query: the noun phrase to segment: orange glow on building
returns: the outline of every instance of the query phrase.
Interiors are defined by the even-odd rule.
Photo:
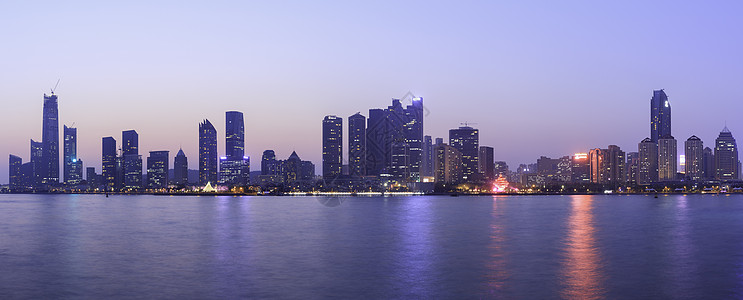
[[[498,193],[500,193],[507,192],[509,188],[509,183],[506,178],[502,175],[500,175],[496,180],[494,183],[493,188],[493,192]]]
[[[575,153],[574,155],[574,159],[577,160],[587,159],[588,158],[588,154],[586,153]]]

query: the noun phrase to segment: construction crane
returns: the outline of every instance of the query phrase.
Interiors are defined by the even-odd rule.
[[[59,83],[61,79],[62,78],[58,79],[58,80],[55,85],[54,88],[51,89],[51,93],[53,96],[56,89],[57,88]]]

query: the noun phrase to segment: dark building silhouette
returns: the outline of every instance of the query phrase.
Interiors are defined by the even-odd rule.
[[[174,159],[174,175],[173,182],[178,185],[184,185],[189,183],[188,176],[188,161],[186,156],[182,149],[179,150]]]
[[[456,129],[449,129],[449,144],[461,152],[463,166],[462,171],[463,180],[468,181],[472,181],[478,173],[478,167],[479,163],[478,157],[479,153],[479,130],[468,126],[463,126]]]
[[[478,170],[481,175],[487,180],[495,180],[494,149],[493,147],[485,146],[480,146],[479,150],[478,159]]]
[[[63,167],[64,183],[67,185],[78,185],[82,180],[83,164],[82,160],[77,157],[77,129],[65,126],[63,128],[63,139],[64,143],[63,150]]]
[[[29,186],[36,187],[40,186],[42,184],[44,171],[44,150],[43,143],[30,140],[30,156],[31,168],[32,172],[28,174],[29,181]]]
[[[218,156],[217,151],[217,135],[216,128],[206,119],[201,123],[199,125],[199,183],[204,186],[208,183],[216,183],[218,179],[217,174],[217,160]]]
[[[366,143],[367,159],[366,166],[368,175],[385,177],[402,184],[420,181],[420,169],[422,157],[423,131],[423,98],[412,98],[412,104],[404,108],[399,99],[393,99],[393,104],[385,109],[370,109],[367,121]]]
[[[625,180],[628,184],[633,185],[637,184],[637,180],[639,175],[639,152],[627,152],[627,160],[625,168],[625,172],[626,180]]]
[[[738,153],[736,141],[726,126],[720,133],[715,142],[714,156],[715,166],[715,178],[719,180],[735,180],[739,179],[739,166]]]
[[[309,161],[302,161],[294,150],[286,160],[276,160],[273,150],[265,150],[262,162],[265,166],[262,170],[261,176],[259,176],[259,184],[263,186],[272,185],[283,185],[285,190],[306,190],[314,187],[315,167],[313,163]],[[263,170],[266,170],[266,174],[263,174]]]
[[[261,175],[274,175],[278,172],[275,169],[275,165],[273,164],[276,160],[276,156],[274,150],[265,150],[262,155],[261,164]]]
[[[100,184],[98,180],[98,175],[95,170],[95,167],[87,167],[86,170],[86,179],[87,183],[90,188],[97,188]]]
[[[685,175],[689,180],[696,181],[701,181],[704,177],[704,148],[702,140],[693,135],[687,139],[684,144],[685,148]]]
[[[44,93],[43,115],[42,138],[42,151],[40,174],[40,179],[42,184],[54,185],[59,183],[59,144],[58,111],[58,98],[53,93],[48,96]]]
[[[704,175],[704,179],[708,180],[716,178],[715,177],[715,161],[713,151],[710,147],[705,147],[703,151],[703,165]]]
[[[239,186],[248,185],[250,178],[250,163],[249,158],[244,155],[244,146],[245,142],[243,113],[236,111],[228,111],[226,114],[225,137],[226,135],[225,146],[225,156],[219,158],[220,165],[219,176],[221,184],[232,186]]]
[[[638,172],[638,184],[650,184],[658,181],[658,144],[649,138],[646,138],[638,144],[638,153],[639,157]]]
[[[429,177],[429,178],[434,176],[433,171],[433,144],[431,136],[425,135],[422,146],[421,171],[421,177]]]
[[[657,143],[660,138],[671,135],[671,107],[666,94],[663,89],[653,91],[653,96],[651,99],[651,140]]]
[[[128,190],[138,190],[143,187],[142,180],[142,158],[138,151],[138,133],[134,130],[122,131],[122,152],[123,156],[124,188]]]
[[[423,97],[415,97],[411,99],[412,103],[406,107],[405,112],[406,122],[403,127],[405,131],[405,141],[407,144],[407,153],[408,157],[407,162],[407,171],[405,175],[412,182],[421,182],[421,169],[423,152],[424,130],[423,124],[424,118],[423,101]]]
[[[107,190],[111,190],[115,188],[117,184],[117,157],[116,140],[112,137],[103,137],[102,140],[102,168],[103,184]]]
[[[23,176],[21,172],[22,163],[22,159],[18,156],[10,154],[9,157],[9,188],[14,191],[20,190],[23,186],[22,180]]]
[[[169,151],[150,151],[147,160],[147,179],[149,188],[156,189],[163,189],[168,187],[169,177],[168,179],[169,163]]]
[[[341,176],[342,167],[343,163],[342,158],[342,119],[336,116],[330,115],[323,118],[323,134],[322,139],[323,151],[322,155],[323,173],[323,178],[326,180],[331,180]]]
[[[360,177],[366,175],[366,117],[358,113],[356,113],[348,118],[348,131],[349,139],[348,137],[349,154],[348,158],[349,160],[349,175],[353,177]]]

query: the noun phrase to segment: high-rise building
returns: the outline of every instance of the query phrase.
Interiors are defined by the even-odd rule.
[[[59,139],[58,116],[58,97],[52,93],[49,97],[44,93],[43,116],[42,139],[42,146],[43,152],[41,160],[41,174],[40,178],[42,184],[54,185],[59,183]]]
[[[22,181],[22,172],[21,174],[22,159],[18,156],[10,154],[9,157],[9,188],[14,191],[19,189],[23,186]]]
[[[385,109],[370,109],[367,121],[366,143],[367,159],[367,175],[383,176],[400,183],[420,182],[420,170],[422,158],[423,136],[423,98],[412,98],[412,104],[404,108],[399,99],[393,99],[393,104]],[[403,155],[408,156],[403,159]]]
[[[127,130],[122,132],[122,155],[123,159],[124,187],[129,190],[137,190],[143,188],[142,179],[142,158],[138,151],[138,133],[134,130]]]
[[[605,158],[603,167],[604,171],[602,173],[606,176],[603,183],[624,184],[626,180],[625,169],[625,152],[621,150],[619,146],[613,145],[609,145],[605,152]]]
[[[188,184],[188,161],[186,156],[182,149],[180,149],[174,159],[174,175],[173,182],[177,185],[184,185]]]
[[[463,165],[461,152],[456,148],[446,144],[441,143],[434,146],[433,150],[434,154],[434,180],[438,183],[459,183],[462,179],[462,173]]]
[[[77,157],[77,129],[65,126],[63,128],[64,143],[63,152],[64,153],[63,158],[64,163],[63,166],[64,183],[68,185],[78,185],[82,180],[82,175],[83,167],[82,160]]]
[[[103,183],[106,189],[110,190],[116,188],[117,178],[117,159],[116,140],[112,137],[103,137],[102,140],[102,169]]]
[[[30,158],[32,172],[28,176],[30,180],[28,185],[36,187],[42,184],[44,173],[44,166],[46,165],[44,162],[44,149],[43,142],[37,142],[31,139],[30,144]]]
[[[330,114],[323,119],[322,141],[323,149],[322,155],[323,169],[323,178],[326,180],[331,180],[340,177],[343,163],[342,156],[342,118]]]
[[[587,183],[591,182],[591,172],[590,165],[587,153],[576,153],[572,156],[571,165],[571,181],[575,183]]]
[[[659,181],[672,181],[676,179],[677,167],[677,142],[673,136],[667,135],[662,137],[658,141],[658,171]]]
[[[685,141],[685,175],[689,180],[696,181],[701,181],[704,177],[703,160],[704,152],[704,148],[703,143],[701,139],[693,135]]]
[[[86,180],[89,187],[93,188],[97,188],[99,184],[98,179],[98,175],[95,170],[95,167],[87,167],[86,170]]]
[[[169,151],[150,151],[147,160],[147,175],[148,187],[152,189],[163,189],[168,187],[169,177],[168,179],[169,165]]]
[[[639,157],[638,172],[638,184],[650,184],[658,181],[658,144],[649,138],[646,138],[638,144],[638,153]]]
[[[479,130],[468,126],[463,126],[456,129],[449,129],[449,144],[461,152],[463,166],[462,171],[463,181],[469,181],[474,180],[478,172]]]
[[[199,125],[199,183],[204,186],[208,183],[215,183],[218,181],[217,164],[218,160],[217,147],[217,132],[214,126],[210,122],[210,121],[206,119],[201,123]]]
[[[478,159],[478,172],[487,180],[495,180],[494,149],[493,147],[485,146],[480,146],[479,150]]]
[[[219,173],[220,183],[231,186],[243,186],[249,184],[250,163],[248,157],[244,155],[244,121],[242,112],[234,111],[228,111],[226,114],[226,126],[225,130],[226,134],[225,152],[225,156],[220,158],[220,168]]]
[[[590,176],[590,181],[593,183],[603,183],[603,178],[605,178],[605,174],[601,173],[605,170],[603,169],[604,161],[604,149],[597,148],[589,150],[589,154]]]
[[[406,161],[407,163],[406,171],[404,176],[411,182],[421,182],[421,170],[424,134],[423,125],[424,116],[423,109],[423,97],[415,97],[410,100],[413,102],[404,109],[406,122],[403,127],[404,129],[405,143],[407,143],[407,153],[408,157]]]
[[[703,178],[707,180],[715,178],[715,161],[713,151],[710,147],[705,147],[703,151],[703,160],[702,164],[703,172]]]
[[[421,177],[434,177],[433,170],[433,144],[431,136],[424,136],[424,141],[422,145],[421,171]]]
[[[274,150],[265,150],[262,155],[261,166],[261,175],[275,175],[279,172],[277,171],[275,166],[274,163],[276,160],[276,156]]]
[[[627,161],[625,169],[626,182],[631,185],[637,184],[639,173],[639,152],[627,152]]]
[[[651,99],[651,140],[656,143],[662,137],[671,135],[671,107],[665,92],[662,89],[653,91],[653,96]]]
[[[738,153],[736,141],[726,126],[720,133],[715,142],[714,156],[715,166],[715,178],[719,180],[735,180],[739,179],[739,166]]]
[[[366,117],[358,113],[356,113],[348,118],[348,132],[349,137],[348,140],[349,152],[348,156],[349,164],[349,175],[353,177],[358,177],[366,175]]]

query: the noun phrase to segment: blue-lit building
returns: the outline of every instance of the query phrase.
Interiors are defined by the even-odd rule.
[[[63,129],[63,139],[64,143],[63,152],[63,166],[64,184],[73,186],[80,184],[82,180],[83,166],[83,162],[77,155],[77,129],[75,128],[64,126]]]
[[[245,145],[244,124],[243,112],[235,111],[226,111],[225,137],[225,156],[220,157],[219,164],[220,168],[219,173],[220,183],[225,185],[234,186],[243,186],[248,184],[250,180],[250,162],[249,157],[245,156],[244,149]]]
[[[342,175],[342,168],[343,164],[342,155],[342,131],[342,118],[331,115],[324,117],[322,125],[322,144],[323,150],[322,155],[323,179],[327,181],[335,179]]]
[[[366,175],[366,117],[358,113],[356,113],[348,118],[348,144],[349,148],[348,153],[349,175],[352,177],[360,177]]]
[[[168,179],[169,165],[169,151],[150,151],[147,160],[147,175],[148,187],[152,189],[163,189],[168,187],[169,177]]]
[[[461,153],[463,166],[461,174],[462,174],[462,178],[465,182],[474,180],[479,173],[479,130],[468,126],[463,126],[456,129],[449,129],[449,145],[457,149]]]
[[[138,190],[143,187],[142,180],[142,158],[138,151],[138,133],[134,130],[122,131],[122,149],[124,184],[124,189],[129,190]]]
[[[42,184],[49,185],[55,185],[59,183],[59,144],[58,97],[52,93],[51,95],[44,94],[43,115],[42,138],[42,153],[40,170],[40,180]]]
[[[174,159],[174,174],[173,183],[177,185],[183,185],[188,184],[188,162],[186,154],[180,148]]]
[[[731,132],[730,132],[726,126],[720,133],[718,137],[715,141],[714,157],[715,171],[715,178],[719,180],[739,180],[740,164],[738,157],[737,143]]]
[[[666,94],[663,89],[653,91],[653,96],[651,99],[651,134],[650,139],[656,143],[663,137],[667,136],[671,136],[671,107]]]
[[[117,157],[116,140],[112,137],[103,137],[102,140],[102,170],[103,184],[107,190],[112,190],[116,188],[118,179],[117,176]]]

